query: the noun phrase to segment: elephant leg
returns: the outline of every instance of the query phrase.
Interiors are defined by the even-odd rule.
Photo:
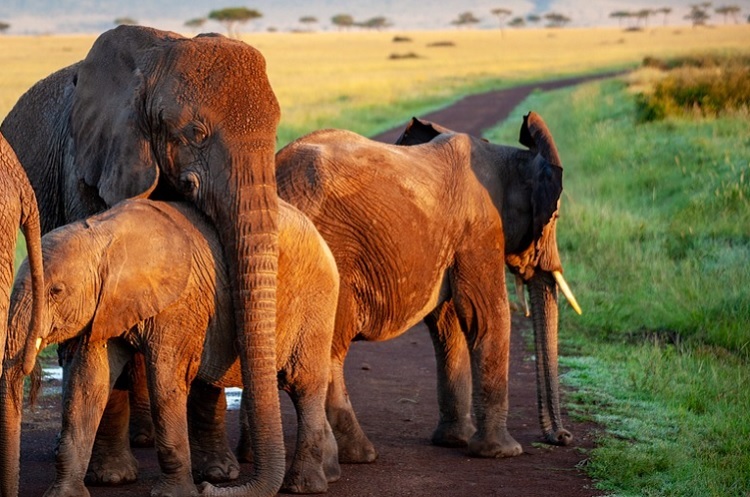
[[[152,345],[146,355],[146,363],[159,366],[147,368],[147,374],[149,393],[152,400],[151,410],[155,427],[157,456],[162,472],[160,479],[151,491],[151,497],[175,497],[199,495],[192,478],[190,446],[188,434],[187,405],[188,391],[194,372],[189,370],[189,361],[178,353],[176,347],[156,347]]]
[[[469,439],[476,431],[471,416],[471,364],[465,337],[461,329],[452,300],[441,305],[424,319],[430,332],[436,356],[439,412],[439,423],[432,436],[432,443],[439,446],[450,447],[465,447]]]
[[[188,398],[188,420],[193,479],[197,482],[206,481],[218,483],[234,480],[239,477],[240,465],[229,447],[226,434],[225,417],[227,408],[225,395],[222,388],[216,387],[196,379],[192,384]]]
[[[111,486],[134,482],[138,474],[138,463],[131,451],[128,436],[128,422],[130,414],[128,391],[116,388],[111,390],[107,404],[97,431],[88,468],[85,479],[86,484],[93,485]]]
[[[331,428],[326,418],[325,409],[325,391],[327,378],[322,377],[314,384],[296,385],[288,391],[297,412],[297,438],[295,452],[292,463],[285,476],[282,491],[292,493],[322,493],[327,491],[329,482],[337,481],[341,476],[337,444]]]
[[[491,229],[487,240],[477,239],[474,245],[477,249],[457,254],[452,283],[453,301],[457,317],[466,336],[471,363],[472,381],[472,397],[477,430],[468,442],[469,455],[482,457],[511,457],[522,453],[521,445],[507,432],[508,403],[508,381],[510,342],[510,310],[506,287],[502,249],[502,243],[493,238]],[[497,261],[496,266],[489,269],[486,261]]]
[[[130,352],[124,347],[105,341],[98,341],[81,345],[68,367],[69,372],[64,393],[62,428],[57,448],[55,481],[45,493],[45,497],[85,497],[90,494],[84,485],[84,479],[94,443],[97,427],[107,404],[111,388],[130,357]]]
[[[344,463],[368,463],[377,460],[377,452],[374,446],[367,437],[359,424],[349,398],[344,379],[344,362],[346,351],[345,349],[342,355],[333,355],[331,365],[331,380],[328,387],[326,403],[326,414],[336,439],[339,453],[339,462]]]
[[[143,354],[137,353],[134,358],[130,366],[130,411],[129,428],[130,442],[132,447],[152,447],[154,444],[154,426],[152,421],[146,376],[145,361]]]

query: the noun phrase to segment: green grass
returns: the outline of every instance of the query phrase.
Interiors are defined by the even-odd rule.
[[[564,308],[561,315],[562,362],[566,370],[563,381],[577,390],[567,400],[573,414],[598,421],[605,429],[587,468],[602,489],[616,495],[747,496],[750,491],[750,388],[750,266],[750,131],[746,112],[725,113],[721,118],[684,115],[639,125],[635,97],[622,79],[557,92],[533,94],[503,125],[486,133],[495,142],[516,143],[522,114],[533,108],[543,116],[556,140],[566,170],[558,239],[566,275],[584,311],[581,317]]]

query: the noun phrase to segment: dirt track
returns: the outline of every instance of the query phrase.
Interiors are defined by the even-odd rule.
[[[575,435],[571,447],[554,447],[542,444],[537,416],[534,365],[523,338],[531,332],[529,320],[514,314],[511,370],[509,432],[523,445],[524,453],[516,458],[495,460],[468,458],[464,450],[434,447],[428,442],[437,421],[435,362],[430,338],[424,326],[419,325],[397,339],[380,343],[354,343],[347,360],[347,383],[352,401],[362,426],[379,451],[379,460],[369,465],[342,465],[342,479],[329,487],[330,497],[402,497],[525,496],[586,497],[599,495],[591,481],[579,468],[587,459],[586,451],[594,446],[595,426],[572,421],[564,414],[565,427]],[[54,479],[54,443],[59,424],[60,396],[49,393],[35,410],[26,414],[23,427],[20,496],[39,497]],[[535,87],[546,90],[576,84],[588,78],[575,78],[516,88],[467,97],[453,105],[422,117],[458,131],[479,135],[485,129],[504,119]],[[119,488],[90,487],[92,497],[147,496],[159,473],[154,449],[135,449],[141,468],[139,482]],[[282,405],[289,454],[296,420],[291,404],[283,394]],[[229,415],[230,444],[236,444],[236,410]],[[374,138],[392,143],[400,132],[400,127]],[[243,474],[249,473],[248,467],[243,467]]]

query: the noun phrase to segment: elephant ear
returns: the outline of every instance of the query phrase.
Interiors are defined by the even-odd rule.
[[[92,322],[90,340],[101,340],[119,336],[140,322],[158,314],[180,299],[188,284],[192,263],[192,246],[188,234],[176,226],[164,211],[154,207],[137,205],[123,215],[119,207],[106,212],[117,216],[112,236],[100,262],[99,269],[101,286],[97,306]],[[125,205],[133,206],[137,202],[129,202]],[[149,229],[142,229],[145,221]]]
[[[438,130],[431,123],[421,121],[415,117],[412,118],[400,136],[395,143],[397,145],[403,145],[405,146],[423,144],[429,142],[442,132]]]
[[[75,161],[79,176],[89,185],[97,188],[100,196],[109,206],[123,199],[148,196],[156,186],[159,173],[149,134],[150,124],[146,119],[148,75],[142,72],[149,69],[140,66],[164,47],[168,40],[177,35],[161,34],[151,29],[135,26],[120,26],[101,35],[96,41],[78,70],[70,123],[76,151]]]
[[[558,152],[551,134],[541,117],[532,111],[524,117],[519,142],[538,154],[533,162],[532,202],[533,214],[533,237],[535,241],[541,237],[544,227],[549,223],[559,208],[559,202],[563,187],[562,182],[563,171]]]

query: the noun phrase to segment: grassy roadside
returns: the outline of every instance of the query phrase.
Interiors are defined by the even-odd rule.
[[[555,136],[565,166],[565,189],[558,238],[567,276],[585,312],[581,318],[564,309],[560,318],[565,383],[577,389],[566,401],[572,414],[597,421],[606,429],[587,466],[600,488],[615,495],[662,496],[747,496],[750,491],[750,390],[746,386],[750,378],[750,267],[750,138],[747,110],[724,114],[721,118],[685,116],[638,124],[635,99],[621,79],[530,97],[504,125],[486,134],[493,142],[517,142],[517,124],[528,108],[541,112]]]

